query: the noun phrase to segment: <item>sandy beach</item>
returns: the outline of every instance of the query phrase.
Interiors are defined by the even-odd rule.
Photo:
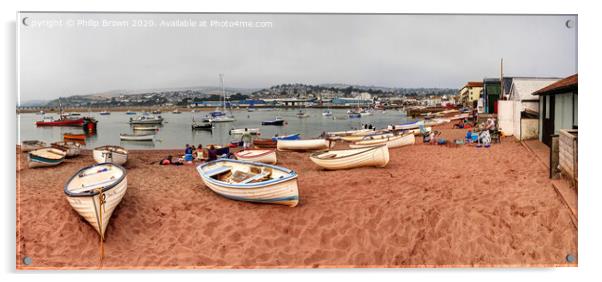
[[[363,168],[339,171],[324,171],[309,160],[308,153],[278,152],[278,165],[295,170],[299,175],[300,204],[296,207],[247,203],[225,199],[205,187],[193,166],[160,166],[156,163],[168,154],[182,153],[178,151],[132,151],[126,167],[128,175],[128,191],[113,215],[107,231],[102,266],[99,256],[98,234],[69,205],[63,192],[65,181],[82,167],[94,163],[89,151],[56,167],[27,169],[26,155],[17,151],[17,269],[69,268],[290,268],[343,267],[456,267],[485,266],[506,267],[551,266],[577,266],[577,262],[566,263],[566,255],[577,257],[577,230],[570,218],[570,212],[553,189],[547,171],[522,144],[506,137],[501,144],[494,144],[491,148],[457,147],[418,144],[390,150],[390,163],[384,168]],[[451,139],[464,137],[465,130],[454,130],[447,126],[442,129],[444,137]],[[22,263],[24,256],[31,256],[32,264],[27,266]]]

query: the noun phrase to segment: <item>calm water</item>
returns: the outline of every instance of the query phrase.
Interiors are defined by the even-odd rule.
[[[324,131],[335,131],[348,130],[360,127],[362,123],[372,124],[378,128],[383,128],[390,124],[399,124],[407,121],[404,113],[396,110],[376,111],[370,116],[354,119],[347,119],[346,109],[340,109],[332,110],[334,116],[328,117],[322,116],[323,109],[305,109],[310,116],[306,118],[296,118],[297,109],[283,109],[265,110],[259,109],[254,112],[243,110],[234,111],[235,122],[214,124],[215,128],[211,131],[191,129],[192,118],[200,120],[207,112],[194,113],[186,112],[175,114],[168,112],[161,114],[164,119],[164,123],[156,135],[157,140],[153,142],[133,141],[120,141],[119,133],[134,133],[128,122],[131,115],[127,115],[123,112],[112,112],[111,115],[102,116],[94,112],[89,114],[98,120],[97,134],[87,138],[85,148],[92,148],[103,145],[117,145],[133,149],[168,149],[181,148],[186,144],[226,144],[232,141],[240,141],[240,137],[228,135],[231,128],[260,128],[261,138],[269,138],[276,134],[283,135],[299,133],[304,140],[319,136]],[[19,128],[19,143],[23,140],[42,140],[48,143],[63,140],[63,133],[82,133],[82,129],[75,127],[36,127],[35,121],[43,119],[40,114],[18,114]],[[274,119],[277,115],[281,117],[289,124],[282,126],[261,126],[261,121]]]

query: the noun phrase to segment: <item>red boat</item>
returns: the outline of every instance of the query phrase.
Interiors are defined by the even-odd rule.
[[[70,119],[69,118],[61,117],[60,119],[56,120],[49,119],[45,119],[41,121],[36,121],[36,126],[82,126],[84,123],[84,118]]]

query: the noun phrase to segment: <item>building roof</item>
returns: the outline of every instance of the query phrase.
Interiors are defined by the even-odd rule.
[[[508,92],[510,96],[509,95],[509,99],[521,101],[526,100],[530,100],[539,99],[534,95],[532,93],[544,87],[560,80],[562,78],[513,78],[512,83]]]
[[[573,91],[577,91],[578,87],[578,74],[574,74],[574,75],[567,77],[542,88],[534,92],[533,95],[548,95],[564,93]]]
[[[483,87],[483,82],[469,82],[463,87]]]

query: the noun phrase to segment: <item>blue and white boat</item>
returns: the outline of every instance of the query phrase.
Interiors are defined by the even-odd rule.
[[[54,166],[61,164],[64,160],[67,152],[58,149],[48,147],[50,148],[43,148],[35,150],[28,152],[28,166],[31,168],[41,167]]]
[[[282,136],[276,136],[272,138],[273,141],[282,140],[299,140],[300,138],[300,134],[298,133],[294,134],[293,134]]]
[[[197,171],[205,185],[218,194],[226,198],[234,200],[261,203],[266,203],[286,205],[292,207],[298,205],[299,197],[296,172],[283,167],[261,163],[229,159],[220,159],[202,164],[197,167]]]

